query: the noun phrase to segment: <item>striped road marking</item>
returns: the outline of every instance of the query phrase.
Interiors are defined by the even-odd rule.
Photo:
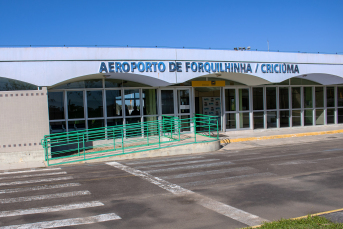
[[[93,207],[104,206],[104,204],[98,201],[93,201],[91,202],[87,202],[75,204],[61,205],[52,206],[46,207],[23,209],[8,211],[1,211],[0,213],[0,217],[6,217],[17,216],[34,214],[45,213],[62,211],[71,210],[81,209]]]
[[[0,227],[0,229],[4,229],[23,228],[52,228],[61,227],[72,226],[90,224],[115,220],[121,219],[119,216],[114,213],[110,213],[108,214],[102,214],[100,215],[81,218],[77,218],[60,220],[51,221],[35,223],[30,224],[16,225],[10,226]]]
[[[222,203],[212,199],[193,192],[189,190],[183,188],[175,184],[170,183],[160,178],[151,175],[145,172],[123,165],[117,162],[109,162],[108,165],[115,167],[122,170],[139,177],[152,183],[176,195],[183,197],[189,198],[193,200],[198,204],[206,208],[214,211],[218,213],[226,216],[250,226],[258,225],[268,220],[261,218],[257,216],[244,211]]]
[[[166,179],[174,179],[191,177],[207,175],[219,174],[231,172],[235,172],[246,171],[254,169],[255,168],[249,167],[238,167],[236,168],[225,169],[217,170],[213,170],[201,172],[188,173],[173,175],[166,176],[162,176],[159,178]]]
[[[15,174],[23,173],[38,172],[50,171],[57,170],[61,170],[61,168],[48,168],[44,169],[38,169],[24,170],[18,171],[6,172],[0,173],[0,175]]]
[[[5,177],[0,177],[0,181],[2,179],[18,179],[23,178],[34,177],[43,176],[58,175],[66,174],[68,173],[64,171],[62,172],[46,173],[40,174],[24,175],[19,176]]]
[[[183,160],[196,159],[200,159],[205,157],[199,156],[188,156],[190,157],[175,158],[163,159],[149,160],[130,162],[124,164],[128,165],[143,164],[155,163],[162,162],[181,161]]]
[[[79,196],[88,195],[92,194],[88,191],[75,191],[71,192],[61,193],[42,195],[34,196],[23,197],[11,198],[4,199],[0,199],[0,203],[2,204],[7,203],[26,202],[36,200],[41,200],[57,198],[70,197]]]
[[[187,161],[171,163],[163,164],[157,164],[145,166],[138,166],[134,168],[141,169],[150,168],[159,167],[170,166],[181,165],[190,164],[206,162],[217,161],[221,159],[207,159],[203,160]]]
[[[207,185],[212,184],[225,181],[238,179],[249,178],[253,177],[254,178],[270,176],[274,176],[275,174],[268,172],[264,172],[266,173],[257,173],[245,175],[236,176],[220,178],[214,179],[197,181],[185,183],[182,183],[179,185],[184,186],[190,186]]]
[[[0,194],[8,193],[25,192],[30,191],[43,190],[50,189],[61,188],[72,187],[79,186],[82,184],[76,183],[65,183],[67,184],[51,185],[47,185],[31,187],[22,188],[8,189],[0,190]]]
[[[219,163],[214,163],[204,164],[196,165],[182,166],[170,168],[162,169],[151,170],[145,171],[149,173],[166,172],[180,170],[191,169],[204,168],[220,166],[225,165],[231,165],[234,163],[230,162],[217,162]]]
[[[51,178],[35,180],[20,181],[4,183],[0,183],[0,186],[7,186],[12,185],[27,184],[33,183],[48,182],[55,181],[66,180],[73,179],[72,175],[67,177]]]

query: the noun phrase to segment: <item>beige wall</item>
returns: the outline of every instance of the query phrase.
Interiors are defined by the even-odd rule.
[[[39,144],[44,135],[49,134],[49,120],[48,115],[47,92],[46,86],[41,90],[10,91],[0,91],[0,154],[13,153],[13,157],[17,153],[34,151],[38,151],[42,150],[42,146]]]

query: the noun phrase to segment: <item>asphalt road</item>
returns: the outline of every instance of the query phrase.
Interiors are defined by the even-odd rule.
[[[286,145],[261,146],[242,150],[229,150],[229,146],[219,151],[203,154],[123,161],[66,165],[34,170],[13,170],[0,174],[0,228],[12,225],[32,226],[48,228],[68,226],[78,228],[227,228],[241,228],[250,225],[256,225],[264,220],[273,220],[303,216],[309,214],[343,208],[343,134],[335,138],[322,137],[324,141],[302,142]]]

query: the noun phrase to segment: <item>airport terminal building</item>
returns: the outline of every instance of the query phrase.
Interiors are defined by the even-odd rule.
[[[188,118],[196,114],[218,116],[221,131],[231,131],[288,128],[323,125],[343,124],[343,55],[245,51],[145,48],[120,48],[50,47],[48,48],[0,48],[0,155],[40,155],[42,151],[40,140],[47,134],[157,120],[166,115]]]

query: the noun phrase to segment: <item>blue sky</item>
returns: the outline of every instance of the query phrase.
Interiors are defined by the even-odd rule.
[[[265,1],[261,0],[249,1],[226,1],[222,0],[200,1],[187,0],[179,1],[114,1],[97,0],[93,1],[81,0],[0,0],[0,46],[29,45],[44,45],[49,46],[58,45],[67,46],[110,45],[143,47],[154,46],[200,48],[221,48],[230,49],[250,46],[254,50],[267,50],[267,40],[269,40],[270,50],[278,51],[297,52],[343,53],[343,1],[321,1],[317,0],[307,1]]]

